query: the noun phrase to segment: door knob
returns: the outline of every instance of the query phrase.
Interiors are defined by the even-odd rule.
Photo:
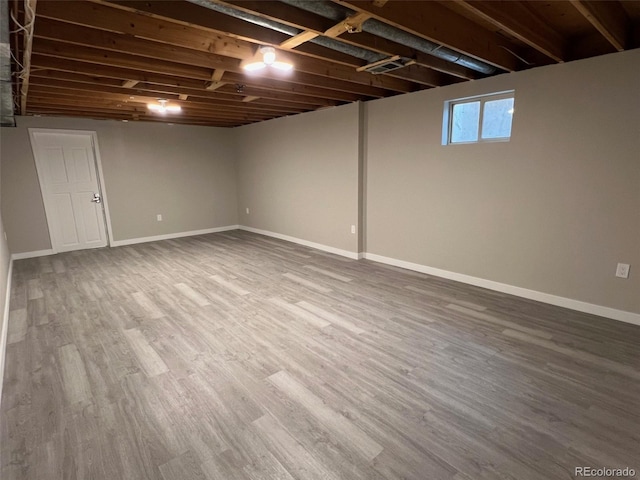
[[[96,193],[95,192],[91,201],[99,204],[100,202],[101,204],[101,198],[100,194]]]

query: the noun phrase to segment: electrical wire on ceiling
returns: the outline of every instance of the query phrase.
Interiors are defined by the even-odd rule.
[[[18,19],[16,19],[12,11],[10,12],[10,16],[17,29],[11,31],[10,33],[24,32],[25,38],[25,43],[32,42],[34,34],[34,29],[36,17],[35,14],[35,10],[31,7],[30,2],[26,1],[24,4],[28,12],[25,16],[31,18],[30,22],[24,25],[21,24]],[[27,67],[17,59],[13,52],[10,52],[11,57],[19,68],[19,70],[14,73],[22,83],[27,74],[29,73]],[[14,103],[19,111],[20,105],[19,99],[22,92],[16,90],[13,103]]]
[[[525,59],[505,46],[501,45],[499,46],[510,53],[519,60],[529,66],[535,65],[535,63],[534,62],[530,62]]]

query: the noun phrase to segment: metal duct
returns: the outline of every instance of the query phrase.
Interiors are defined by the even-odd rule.
[[[439,45],[404,31],[374,19],[369,19],[363,25],[363,31],[367,32],[425,53],[484,74],[492,74],[496,72],[496,68],[492,66],[444,46]]]
[[[370,19],[362,24],[363,31],[409,47],[419,51],[465,67],[484,74],[492,74],[496,72],[496,68],[488,64],[439,44],[427,40],[382,22],[375,19]],[[279,1],[339,22],[356,12],[333,3],[321,0],[281,0]]]
[[[299,0],[279,0],[282,2],[298,8],[333,20],[337,22],[341,21],[356,12],[331,2],[320,0],[315,1]]]
[[[190,2],[198,5],[248,22],[257,25],[292,36],[295,36],[303,31],[279,22],[263,18],[259,16],[245,12],[230,6],[213,3],[208,0],[189,0]],[[348,44],[325,37],[316,37],[315,39],[311,39],[310,42],[366,61],[372,63],[380,60],[386,58],[386,56],[370,50]]]
[[[319,36],[309,41],[312,43],[318,44],[330,49],[341,52],[366,61],[369,63],[373,63],[388,57],[389,56],[383,54],[342,42],[327,37]]]
[[[294,36],[302,32],[301,30],[281,23],[260,17],[226,5],[223,5],[205,0],[187,0],[190,2],[205,8],[212,10],[240,19],[244,20],[250,23],[264,27],[286,34]]]
[[[0,0],[0,126],[5,127],[10,126],[15,128],[15,122],[13,104],[11,73],[10,38],[9,23],[9,7],[8,0]]]

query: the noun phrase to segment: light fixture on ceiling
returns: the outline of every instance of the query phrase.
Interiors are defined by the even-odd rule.
[[[157,104],[148,104],[148,109],[154,112],[163,114],[168,113],[177,113],[181,112],[181,107],[178,105],[167,105],[168,100],[164,99],[159,99]]]
[[[274,48],[266,46],[268,47],[260,47],[255,55],[250,59],[242,63],[242,68],[248,72],[254,72],[269,67],[285,72],[291,71],[293,69],[293,65],[289,62],[276,60],[276,52]]]

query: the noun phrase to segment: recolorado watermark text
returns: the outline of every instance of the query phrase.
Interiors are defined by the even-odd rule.
[[[574,470],[574,477],[591,477],[632,478],[636,476],[636,471],[632,468],[628,467],[620,468],[598,468],[583,466],[577,466]]]

